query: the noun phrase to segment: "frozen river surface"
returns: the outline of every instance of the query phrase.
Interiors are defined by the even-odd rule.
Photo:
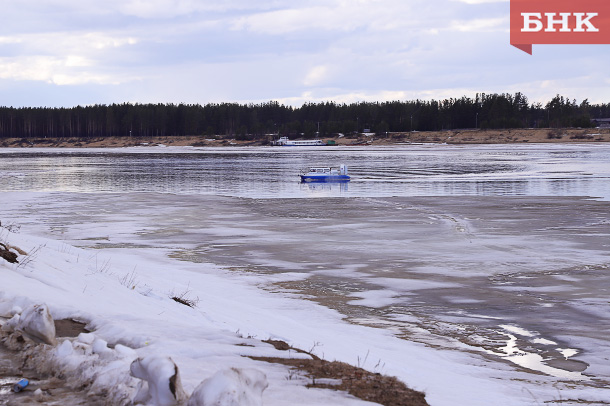
[[[387,329],[399,337],[464,352],[493,370],[507,365],[536,379],[541,373],[558,381],[567,380],[579,391],[597,390],[601,399],[610,399],[610,317],[608,311],[610,300],[610,147],[603,145],[454,146],[425,145],[372,149],[191,149],[151,148],[108,150],[0,150],[0,190],[17,192],[4,195],[2,219],[13,218],[27,229],[78,245],[105,249],[151,247],[169,249],[176,261],[211,262],[233,270],[234,274],[276,294],[295,295],[341,312],[350,323]],[[354,180],[348,184],[302,185],[296,175],[303,166],[348,163]]]

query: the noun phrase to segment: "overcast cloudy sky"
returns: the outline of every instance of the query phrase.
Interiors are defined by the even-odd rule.
[[[469,96],[479,92],[523,92],[533,101],[547,101],[558,93],[580,101],[586,97],[592,102],[610,102],[610,45],[534,45],[534,55],[530,56],[509,45],[509,1],[498,0],[154,0],[0,0],[0,106],[67,106],[129,102],[162,103],[257,102],[275,100],[291,105],[330,100],[341,102],[424,99]]]

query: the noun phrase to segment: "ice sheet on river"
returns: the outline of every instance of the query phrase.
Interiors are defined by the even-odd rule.
[[[245,286],[230,306],[221,306],[212,313],[230,329],[245,330],[260,337],[279,337],[306,348],[320,344],[320,353],[352,363],[367,357],[368,366],[383,365],[383,372],[398,376],[418,389],[426,390],[431,405],[454,404],[460,398],[466,404],[534,404],[561,399],[590,401],[608,399],[610,326],[607,313],[609,273],[610,203],[582,198],[540,197],[329,198],[316,200],[227,198],[218,196],[180,196],[164,194],[42,194],[11,193],[3,195],[3,213],[21,224],[24,231],[64,239],[66,244],[95,248],[100,254],[134,267],[140,278],[158,277],[157,283],[167,277],[201,296],[228,305],[224,297],[218,295],[217,286]],[[243,307],[237,297],[247,298],[255,307]],[[222,269],[205,267],[208,262],[220,265]],[[270,293],[245,287],[255,285]],[[134,269],[121,269],[126,274]]]

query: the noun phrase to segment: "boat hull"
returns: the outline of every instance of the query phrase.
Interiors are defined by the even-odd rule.
[[[308,182],[350,182],[350,176],[346,175],[300,175],[301,179],[301,182],[305,183]]]

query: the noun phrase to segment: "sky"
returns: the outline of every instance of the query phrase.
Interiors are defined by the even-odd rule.
[[[257,103],[273,100],[297,107],[307,102],[339,102],[435,99],[466,96],[473,97],[478,93],[524,93],[531,101],[545,103],[558,94],[580,101],[587,99],[592,103],[610,103],[609,45],[535,45],[532,57],[509,44],[509,0],[215,0],[0,0],[0,106],[67,106],[121,103],[176,103],[201,104],[226,102]]]

